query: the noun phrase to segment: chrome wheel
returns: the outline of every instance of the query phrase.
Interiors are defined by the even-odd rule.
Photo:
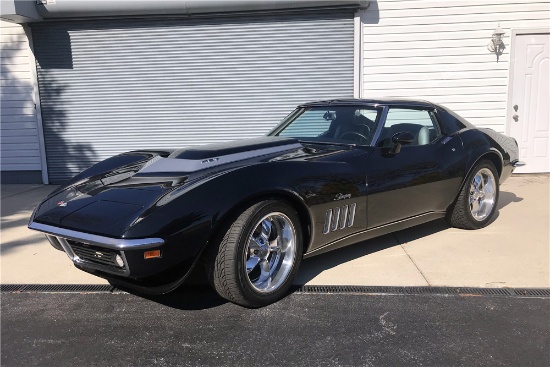
[[[496,182],[492,172],[487,168],[482,168],[474,176],[470,185],[469,200],[469,206],[472,217],[477,221],[484,221],[491,213],[495,202],[496,190],[495,186]]]
[[[245,247],[244,258],[246,265],[246,270],[250,283],[255,290],[262,293],[272,292],[277,290],[285,281],[288,277],[294,265],[296,256],[296,231],[291,221],[285,214],[278,212],[274,212],[265,216],[255,225],[254,229],[248,239],[248,243]]]
[[[220,296],[234,303],[248,307],[261,307],[277,301],[285,296],[300,265],[303,251],[303,240],[301,223],[298,212],[286,201],[269,199],[256,202],[238,215],[225,229],[220,231],[206,254],[207,275],[213,287]]]

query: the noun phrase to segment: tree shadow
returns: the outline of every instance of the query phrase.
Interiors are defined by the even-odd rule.
[[[33,211],[44,198],[51,192],[55,190],[57,186],[38,186],[26,191],[3,198],[1,208],[1,226],[2,234],[0,244],[0,254],[5,255],[14,252],[19,249],[26,246],[35,246],[46,241],[45,236],[38,232],[33,231],[27,228],[31,216]]]
[[[10,253],[22,247],[32,245],[36,245],[37,243],[45,240],[45,237],[41,234],[36,233],[36,234],[21,240],[11,241],[4,243],[0,244],[0,255],[5,255]]]
[[[50,32],[46,34],[27,28],[20,30],[14,27],[15,34],[10,37],[3,36],[2,51],[2,87],[3,97],[1,102],[2,112],[1,126],[2,130],[2,154],[2,165],[2,183],[34,183],[42,175],[34,167],[41,164],[38,118],[42,117],[42,127],[47,160],[47,167],[51,183],[61,183],[90,166],[98,160],[92,144],[78,139],[74,131],[74,120],[70,125],[67,109],[79,103],[72,89],[66,84],[59,82],[55,77],[63,70],[73,69],[70,35],[65,31],[55,33],[55,27],[50,27],[54,33],[56,44],[55,50],[48,48],[47,38],[51,36]],[[37,95],[32,80],[33,73],[27,70],[21,71],[21,57],[25,55],[28,38],[36,60],[37,79],[40,101],[35,100]],[[16,166],[23,163],[30,167],[30,163],[34,163],[33,170],[25,171],[23,166]]]
[[[82,142],[82,135],[78,133],[76,124],[67,115],[65,108],[73,104],[76,109],[79,102],[64,103],[74,98],[69,88],[57,80],[50,69],[40,69],[38,80],[41,99],[41,111],[47,160],[47,164],[50,183],[62,183],[96,163],[98,158],[91,142]]]
[[[3,204],[1,208],[2,223],[8,223],[12,220],[6,219],[9,217],[14,217],[20,219],[21,216],[26,216],[26,220],[30,219],[30,214],[45,197],[58,188],[58,185],[45,185],[43,186],[35,187],[31,189],[6,198],[1,199]]]
[[[41,179],[41,172],[35,168],[40,164],[40,155],[38,133],[38,127],[36,123],[35,107],[33,99],[34,92],[29,70],[25,68],[26,64],[21,60],[26,60],[27,54],[25,33],[22,28],[14,25],[3,29],[1,50],[2,58],[0,65],[2,77],[1,81],[2,97],[0,101],[1,116],[0,120],[1,132],[1,152],[0,156],[2,169],[1,176],[1,183],[34,183]]]

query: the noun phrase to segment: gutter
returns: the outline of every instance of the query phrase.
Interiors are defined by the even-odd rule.
[[[185,15],[189,16],[201,14],[230,13],[287,10],[304,10],[310,8],[341,8],[366,9],[369,4],[369,0],[233,0],[190,0],[186,1],[172,0],[126,1],[122,0],[95,0],[91,1],[73,0],[39,0],[35,1],[21,0],[1,0],[0,19],[15,23],[23,23],[76,18],[126,16]]]

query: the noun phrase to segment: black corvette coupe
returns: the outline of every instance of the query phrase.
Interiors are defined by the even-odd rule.
[[[203,265],[214,290],[229,301],[249,307],[261,307],[285,296],[303,258],[443,217],[454,227],[476,229],[488,225],[496,209],[500,185],[519,165],[517,141],[489,129],[477,128],[445,107],[424,101],[352,99],[315,102],[301,105],[265,137],[175,150],[133,151],[107,159],[82,172],[47,197],[33,213],[28,228],[44,232],[54,248],[65,252],[78,268],[109,280],[112,284],[141,293],[156,294],[169,292],[180,286],[197,264]]]

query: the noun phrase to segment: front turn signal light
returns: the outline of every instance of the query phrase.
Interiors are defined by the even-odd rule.
[[[153,250],[149,251],[145,251],[144,254],[144,258],[147,259],[156,258],[160,258],[161,256],[161,251],[159,250]]]

